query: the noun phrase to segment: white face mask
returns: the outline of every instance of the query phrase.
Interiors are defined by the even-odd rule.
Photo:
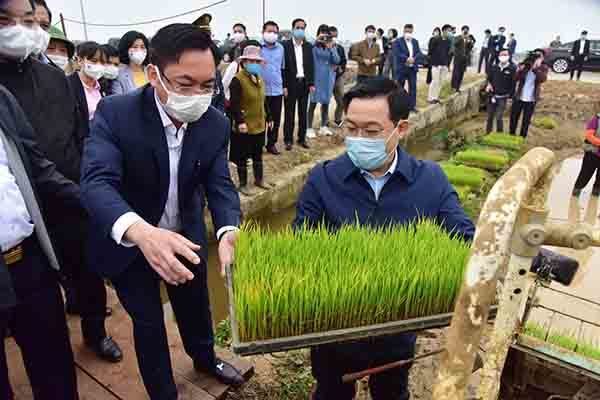
[[[89,62],[85,62],[83,69],[84,74],[91,78],[95,80],[99,79],[104,75],[105,69],[104,65],[98,64],[94,64]]]
[[[413,38],[413,34],[408,32],[404,33],[404,38],[407,40],[411,40]]]
[[[119,69],[117,66],[113,65],[107,65],[105,68],[104,75],[103,75],[106,79],[111,80],[116,80],[119,74]]]
[[[166,104],[163,104],[165,111],[173,118],[182,123],[191,123],[200,119],[210,107],[212,100],[212,95],[196,95],[188,96],[182,95],[169,91],[164,84],[161,77],[160,72],[155,66],[159,82],[163,88],[167,92],[168,98]]]
[[[52,61],[56,66],[63,70],[68,66],[69,61],[68,57],[60,55],[48,54],[47,55],[48,59]]]
[[[366,36],[368,40],[373,40],[375,38],[376,34],[373,32],[368,32],[367,31]]]
[[[45,31],[38,25],[37,27],[31,30],[33,34],[34,45],[34,49],[32,51],[33,55],[38,55],[45,52],[47,50],[50,40],[50,35]]]
[[[137,65],[142,65],[145,60],[147,56],[147,50],[144,50],[130,49],[128,53],[131,62],[132,62]]]
[[[245,36],[243,33],[239,32],[234,32],[232,35],[232,39],[234,43],[238,44],[242,42],[245,38]]]
[[[34,34],[31,29],[19,24],[16,25],[0,28],[0,54],[10,58],[17,59],[21,61],[27,58],[32,52],[35,46],[34,38]]]
[[[508,63],[509,59],[509,56],[499,56],[499,59],[500,63],[504,64]]]
[[[274,32],[266,32],[263,34],[263,38],[266,43],[272,44],[276,42],[278,38],[278,34]]]

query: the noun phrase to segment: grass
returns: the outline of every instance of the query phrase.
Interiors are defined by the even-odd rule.
[[[479,168],[469,167],[464,165],[460,165],[448,162],[441,162],[440,165],[446,174],[451,183],[456,186],[466,186],[475,189],[480,189],[484,184],[488,174],[483,170]]]
[[[600,347],[597,343],[593,343],[584,341],[580,341],[575,338],[573,333],[554,331],[548,332],[548,329],[537,323],[532,322],[528,322],[522,332],[526,335],[559,347],[566,350],[572,351],[587,358],[600,361]]]
[[[491,149],[470,148],[459,152],[454,156],[454,160],[462,164],[473,167],[482,168],[491,171],[499,171],[506,167],[509,163],[510,159],[507,153]]]
[[[524,143],[524,137],[501,133],[491,133],[481,138],[481,143],[485,145],[496,147],[508,150],[517,151],[521,150]]]
[[[545,116],[547,117],[539,117],[534,119],[532,123],[534,126],[542,129],[551,130],[558,128],[558,123],[553,118],[549,117]]]
[[[275,233],[269,233],[256,226],[248,225],[243,228],[237,246],[237,258],[234,275],[234,300],[240,340],[248,341],[272,339],[362,326],[434,315],[451,311],[463,278],[463,274],[469,252],[469,246],[460,240],[452,239],[441,227],[427,220],[400,227],[372,230],[349,225],[334,233],[329,233],[324,227],[313,230],[303,229],[294,232],[290,229]]]

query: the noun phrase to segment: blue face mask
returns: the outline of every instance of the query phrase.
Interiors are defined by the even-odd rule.
[[[381,168],[390,155],[387,151],[386,146],[389,140],[394,136],[395,131],[386,139],[374,139],[355,137],[346,137],[345,142],[347,152],[351,160],[356,167],[365,171],[372,171]]]
[[[245,65],[245,67],[246,71],[250,74],[257,76],[261,75],[262,71],[262,66],[259,64],[253,63],[249,63]]]
[[[305,31],[302,29],[294,29],[293,31],[293,35],[295,39],[301,40],[305,38]]]

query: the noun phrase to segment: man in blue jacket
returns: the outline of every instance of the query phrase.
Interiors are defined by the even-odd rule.
[[[418,112],[416,108],[417,84],[417,76],[419,63],[422,63],[424,58],[417,40],[413,38],[414,27],[411,23],[404,26],[404,36],[394,42],[392,50],[394,61],[394,65],[396,69],[396,78],[402,88],[408,79],[410,100],[409,106],[411,112]]]
[[[298,200],[295,228],[305,225],[312,227],[323,223],[331,230],[336,230],[345,225],[358,223],[365,226],[378,227],[391,224],[404,225],[421,218],[431,218],[447,230],[468,240],[474,236],[474,226],[461,207],[457,194],[438,164],[428,161],[419,161],[404,151],[398,144],[407,136],[410,99],[404,90],[391,80],[379,78],[366,81],[352,89],[345,97],[346,117],[344,131],[347,154],[319,165],[313,170]],[[355,390],[354,384],[342,384],[342,375],[414,356],[416,338],[414,334],[403,334],[388,337],[374,338],[358,342],[318,346],[311,350],[312,370],[318,383],[312,399],[350,400],[354,398]],[[405,400],[409,398],[408,385],[409,367],[402,367],[370,378],[370,390],[374,400]]]
[[[98,107],[84,153],[81,184],[83,201],[89,212],[92,224],[89,251],[90,264],[94,270],[112,281],[122,304],[132,318],[136,351],[141,374],[150,398],[154,400],[177,400],[178,394],[173,377],[160,294],[160,281],[165,282],[186,352],[192,358],[196,369],[213,375],[223,383],[237,385],[244,382],[236,368],[215,357],[207,284],[207,256],[208,241],[203,212],[207,198],[219,242],[219,255],[222,266],[231,263],[241,214],[239,199],[229,173],[227,158],[230,128],[228,120],[210,104],[216,91],[215,78],[217,51],[209,35],[190,24],[174,24],[161,29],[152,40],[147,76],[150,84],[128,95],[105,98]]]

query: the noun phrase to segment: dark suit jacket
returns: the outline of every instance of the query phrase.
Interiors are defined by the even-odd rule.
[[[89,110],[85,93],[84,88],[78,73],[73,73],[67,77],[71,91],[76,102],[77,112],[79,116],[79,120],[81,125],[81,133],[84,138],[88,136],[90,127],[89,118]],[[101,94],[103,97],[107,95],[106,94],[101,87]]]
[[[89,264],[92,269],[104,277],[111,278],[120,274],[138,257],[143,257],[138,248],[129,248],[118,245],[111,237],[112,228],[117,219],[128,212],[135,212],[150,224],[157,226],[164,211],[168,195],[170,170],[168,149],[163,125],[155,102],[154,89],[147,85],[127,95],[106,97],[100,103],[92,123],[91,132],[85,143],[81,184],[83,201],[90,214]],[[178,189],[182,227],[182,234],[192,241],[202,246],[199,254],[206,262],[208,241],[203,212],[207,199],[215,228],[239,225],[241,217],[239,197],[230,177],[227,158],[230,129],[230,123],[221,112],[211,106],[201,119],[189,125],[185,135],[179,167]]]
[[[412,67],[407,66],[406,63],[410,55],[408,47],[404,38],[400,38],[395,41],[394,42],[392,50],[393,51],[394,65],[396,69],[396,77],[400,76],[401,71],[409,70],[418,71],[418,65],[424,63],[424,57],[420,49],[419,42],[413,38],[412,40],[415,63]]]
[[[581,57],[579,56],[585,57],[589,57],[590,53],[590,40],[585,40],[584,50],[583,54],[580,54],[581,43],[581,39],[574,42],[571,52],[571,55],[575,57]]]
[[[4,87],[0,86],[0,127],[9,140],[14,140],[35,192],[41,210],[44,215],[48,212],[53,212],[49,204],[61,203],[72,209],[84,213],[80,202],[79,187],[56,171],[56,166],[46,158],[37,145],[33,130],[21,108],[14,97]],[[9,273],[2,257],[0,257],[0,309],[14,306],[15,300]]]
[[[297,68],[296,55],[295,55],[293,39],[281,42],[284,48],[285,68],[283,71],[283,87],[288,88],[290,83],[295,81],[297,74]],[[303,47],[303,62],[305,79],[308,86],[314,86],[314,58],[311,44],[304,40]]]

